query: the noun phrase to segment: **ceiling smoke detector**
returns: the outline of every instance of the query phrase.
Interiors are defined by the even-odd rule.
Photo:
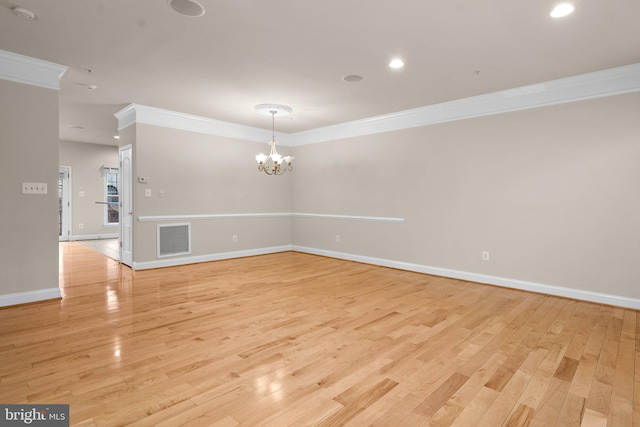
[[[28,20],[34,20],[37,18],[36,17],[35,13],[27,9],[19,7],[14,7],[11,9],[14,14],[19,17]]]
[[[171,8],[182,15],[190,17],[199,17],[205,15],[205,9],[200,4],[193,0],[168,0],[168,4],[169,4]]]

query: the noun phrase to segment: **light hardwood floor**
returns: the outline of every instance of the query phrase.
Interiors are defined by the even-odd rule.
[[[107,239],[83,240],[79,240],[78,242],[85,246],[98,252],[108,257],[117,261],[119,260],[119,238],[109,238]]]
[[[71,425],[94,426],[339,426],[526,426],[640,426],[640,315],[635,311],[291,252],[186,266],[134,272],[76,242],[61,243],[60,278],[64,299],[0,309],[0,403],[70,403]]]

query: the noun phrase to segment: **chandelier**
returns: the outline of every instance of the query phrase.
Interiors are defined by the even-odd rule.
[[[281,175],[288,171],[293,171],[292,163],[295,157],[287,156],[283,156],[278,153],[276,147],[278,144],[275,138],[275,115],[284,116],[288,115],[293,111],[290,107],[282,105],[270,104],[261,104],[254,107],[260,114],[272,116],[272,138],[269,143],[270,149],[269,155],[259,154],[255,157],[258,164],[258,170],[264,172],[268,175]]]

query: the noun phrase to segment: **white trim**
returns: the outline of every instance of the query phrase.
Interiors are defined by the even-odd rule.
[[[133,262],[132,268],[135,270],[140,270],[167,267],[206,262],[237,258],[260,255],[282,252],[293,250],[290,245],[285,245],[283,246],[279,246],[253,249],[247,250],[210,254],[204,255],[166,259],[142,262]]]
[[[61,292],[60,288],[51,288],[10,294],[0,295],[0,307],[4,307],[8,306],[21,304],[41,301],[61,298]]]
[[[298,217],[322,219],[348,220],[353,221],[381,222],[400,223],[404,223],[405,219],[399,218],[343,215],[304,213],[239,213],[235,214],[214,214],[192,215],[174,215],[152,216],[140,216],[136,219],[140,222],[167,221],[202,220],[237,219],[271,218],[286,217]]]
[[[640,299],[588,291],[552,285],[462,271],[371,257],[293,245],[280,246],[195,256],[143,262],[134,262],[132,266],[133,270],[142,270],[237,258],[289,251],[294,251],[392,268],[409,271],[485,284],[538,293],[615,306],[638,310],[640,309]]]
[[[525,281],[476,273],[448,269],[390,260],[325,250],[293,245],[291,250],[300,252],[387,267],[427,274],[498,286],[556,296],[639,310],[640,306],[640,299],[558,286]]]
[[[71,238],[72,241],[87,240],[88,240],[111,239],[120,237],[118,233],[109,233],[105,234],[99,234],[77,235],[72,235]]]
[[[46,61],[21,55],[6,51],[0,49],[0,79],[51,89],[59,90],[59,82],[68,67]]]
[[[130,105],[114,114],[118,120],[118,131],[134,123],[139,123],[165,127],[181,130],[191,131],[205,134],[258,142],[268,142],[272,135],[270,130],[262,129],[219,120],[136,104]],[[288,145],[282,142],[287,139],[287,134],[276,132],[276,138],[281,145]]]
[[[640,91],[640,63],[629,65],[486,94],[343,123],[289,134],[276,132],[278,143],[284,146],[296,146],[424,126],[483,116],[499,114],[596,98]],[[136,104],[131,104],[115,114],[118,120],[120,130],[134,123],[140,123],[258,142],[265,142],[270,139],[272,133],[268,130]]]
[[[235,219],[260,218],[290,217],[291,213],[239,213],[235,214],[214,214],[192,215],[173,215],[151,216],[140,216],[136,219],[140,222],[169,221],[201,220]]]
[[[323,219],[347,220],[352,221],[378,222],[395,223],[404,223],[406,219],[402,218],[382,217],[364,216],[342,215],[325,214],[307,213],[292,213],[291,216],[296,217]]]
[[[640,63],[551,81],[467,98],[442,103],[404,111],[363,119],[290,134],[291,145],[296,146],[417,127],[471,118],[504,113],[596,98],[640,91]]]
[[[131,104],[120,110],[114,114],[118,121],[118,131],[119,131],[135,123],[136,123],[136,106],[139,104]]]

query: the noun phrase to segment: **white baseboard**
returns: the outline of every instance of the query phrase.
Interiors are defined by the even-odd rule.
[[[533,292],[615,306],[640,310],[640,299],[633,298],[563,287],[481,274],[435,267],[377,258],[292,245],[292,250],[300,252],[359,262],[404,270],[480,283]]]
[[[132,266],[133,270],[140,270],[174,266],[274,253],[288,251],[294,251],[364,263],[403,270],[444,277],[532,292],[562,297],[608,305],[640,310],[640,299],[558,286],[469,272],[384,259],[293,245],[279,246],[196,256],[182,257],[143,262],[134,262]]]
[[[291,251],[292,247],[289,245],[283,245],[285,246],[280,246],[261,248],[239,251],[228,252],[186,257],[176,257],[169,259],[164,259],[152,261],[138,262],[133,262],[132,268],[135,270],[140,270],[157,268],[174,266],[213,261],[251,256],[261,255],[287,251]]]
[[[119,233],[112,233],[108,234],[100,234],[78,235],[74,235],[70,237],[70,241],[89,240],[110,239],[119,237]]]
[[[0,307],[4,307],[9,306],[40,301],[61,298],[61,290],[58,288],[51,288],[49,289],[38,290],[2,295],[0,295]]]

